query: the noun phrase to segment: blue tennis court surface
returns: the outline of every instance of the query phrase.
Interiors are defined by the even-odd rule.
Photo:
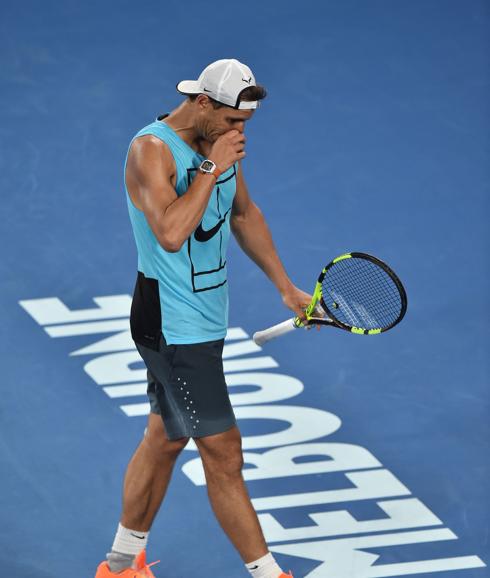
[[[403,279],[410,300],[405,320],[393,331],[377,337],[360,337],[332,329],[295,333],[259,348],[250,340],[252,333],[289,316],[275,290],[260,270],[232,243],[229,253],[230,327],[225,349],[225,371],[244,440],[248,486],[272,550],[282,566],[299,578],[368,578],[409,575],[472,578],[490,577],[488,332],[489,72],[489,9],[485,0],[270,2],[85,2],[4,2],[0,8],[0,128],[2,364],[0,438],[0,564],[2,576],[18,578],[90,578],[111,545],[120,512],[122,475],[146,425],[145,372],[128,334],[128,313],[138,264],[123,191],[122,166],[129,141],[141,127],[179,104],[176,82],[195,77],[211,60],[233,57],[248,63],[270,94],[247,127],[247,157],[243,165],[251,194],[266,215],[280,254],[293,281],[310,292],[321,267],[344,251],[367,251],[387,261]],[[211,514],[198,455],[191,446],[179,459],[169,492],[150,536],[149,560],[163,560],[154,570],[157,578],[246,577],[244,567]]]

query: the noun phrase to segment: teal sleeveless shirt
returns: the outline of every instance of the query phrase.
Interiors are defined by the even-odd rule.
[[[228,303],[226,254],[230,231],[230,214],[236,189],[236,164],[220,176],[212,192],[201,223],[177,252],[171,253],[164,250],[151,229],[143,212],[134,206],[126,188],[127,203],[138,254],[138,280],[133,303],[131,324],[143,328],[140,343],[155,336],[143,335],[158,317],[166,344],[190,344],[225,338],[228,321]],[[174,157],[176,168],[176,192],[178,196],[184,195],[193,180],[204,157],[195,151],[162,121],[157,120],[139,131],[132,140],[144,135],[153,135],[165,143]],[[137,287],[143,283],[152,288],[151,297],[145,287]],[[138,293],[138,307],[134,305]]]

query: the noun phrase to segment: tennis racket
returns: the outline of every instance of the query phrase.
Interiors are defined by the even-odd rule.
[[[401,281],[389,266],[378,258],[364,253],[353,252],[341,255],[328,264],[322,271],[317,281],[312,299],[305,312],[306,322],[302,322],[298,316],[254,334],[253,339],[258,346],[270,340],[298,328],[313,325],[326,325],[340,328],[355,334],[370,335],[380,334],[394,327],[403,319],[407,308],[407,296]]]

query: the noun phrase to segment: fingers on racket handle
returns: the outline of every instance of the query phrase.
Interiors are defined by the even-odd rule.
[[[264,330],[254,333],[253,338],[254,342],[259,346],[270,340],[285,334],[296,329],[294,322],[294,317],[283,322]]]

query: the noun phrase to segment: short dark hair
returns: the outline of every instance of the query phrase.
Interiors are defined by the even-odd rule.
[[[242,101],[248,102],[259,101],[263,99],[267,96],[267,92],[264,86],[260,85],[256,85],[254,86],[250,86],[241,91],[239,95],[237,105]],[[212,104],[213,108],[217,109],[223,107],[235,108],[217,101],[206,94],[210,100]],[[192,95],[188,95],[189,101],[194,102],[198,95],[194,94]]]

